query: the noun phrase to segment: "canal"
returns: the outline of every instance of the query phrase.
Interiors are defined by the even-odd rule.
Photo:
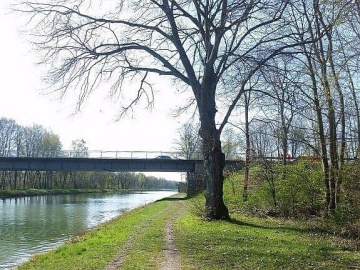
[[[100,224],[110,220],[119,215],[123,212],[175,194],[175,191],[149,191],[147,192],[139,192],[127,194],[109,193],[69,195],[60,195],[44,196],[4,199],[0,200],[0,269],[11,269],[24,262],[34,255],[48,251],[57,247],[72,237],[82,233]]]

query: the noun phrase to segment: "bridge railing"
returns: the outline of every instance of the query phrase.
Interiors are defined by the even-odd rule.
[[[88,151],[88,156],[86,157],[93,158],[101,158],[108,159],[106,158],[119,159],[154,159],[154,158],[167,156],[175,159],[180,158],[181,154],[178,152],[160,151],[113,151],[95,150],[91,150],[93,151]],[[76,152],[70,151],[65,151],[69,158],[70,157],[79,157]]]
[[[58,157],[73,158],[89,158],[112,159],[148,159],[163,158],[165,159],[170,157],[172,159],[187,159],[181,152],[173,151],[119,151],[97,150],[78,151],[70,150],[63,150],[59,152],[27,153],[29,154],[10,150],[5,152],[0,153],[0,157],[37,157],[54,158]],[[199,152],[194,154],[192,159],[199,160],[197,159],[202,159],[202,154]],[[238,160],[243,158],[244,154],[243,153],[239,153],[235,155],[234,160]]]
[[[49,152],[45,153],[33,153],[29,154],[25,153],[20,153],[12,150],[0,153],[0,157],[43,157],[48,158],[55,157],[78,158],[89,158],[112,159],[145,159],[164,158],[169,157],[172,159],[182,159],[180,152],[168,151],[118,151],[96,150],[81,151],[67,150],[63,150],[59,152],[53,153]]]

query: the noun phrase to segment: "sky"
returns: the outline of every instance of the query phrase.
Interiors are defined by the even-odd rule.
[[[184,120],[172,116],[172,110],[176,105],[178,97],[175,97],[170,85],[164,82],[158,87],[159,93],[156,97],[155,106],[152,111],[140,108],[133,118],[129,117],[115,121],[118,111],[114,101],[104,98],[105,92],[100,91],[91,96],[81,111],[74,115],[76,98],[69,97],[62,101],[53,95],[45,95],[43,89],[47,86],[40,80],[45,72],[44,68],[36,65],[39,57],[31,48],[26,36],[22,35],[21,30],[25,22],[18,14],[9,13],[8,4],[14,1],[8,0],[0,0],[0,33],[1,37],[0,48],[1,55],[0,68],[0,117],[14,119],[19,125],[28,126],[38,124],[60,136],[64,151],[71,148],[71,141],[79,139],[84,139],[89,150],[122,151],[173,151],[178,131]],[[172,175],[179,180],[179,174]],[[166,177],[163,173],[158,175]]]

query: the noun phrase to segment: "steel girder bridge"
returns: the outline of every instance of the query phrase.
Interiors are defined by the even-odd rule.
[[[153,159],[138,159],[106,158],[82,158],[62,157],[56,158],[34,157],[0,157],[0,170],[5,171],[107,171],[118,172],[122,171],[145,172],[194,172],[195,170],[196,164],[201,164],[202,160],[190,160],[168,159],[155,158]]]

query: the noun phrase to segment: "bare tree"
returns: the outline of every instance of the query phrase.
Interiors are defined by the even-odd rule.
[[[301,108],[297,103],[297,99],[299,95],[298,91],[299,85],[296,78],[298,74],[291,71],[295,69],[294,68],[291,57],[284,57],[276,59],[269,65],[263,73],[263,77],[266,83],[265,85],[269,88],[268,92],[272,95],[265,99],[267,100],[262,102],[265,106],[262,107],[268,121],[271,121],[276,128],[276,134],[278,138],[278,156],[281,158],[283,165],[286,165],[289,154],[289,136],[293,120],[296,115]]]
[[[224,130],[222,138],[223,145],[222,150],[224,152],[226,160],[236,158],[236,156],[239,151],[239,137],[238,135],[233,128],[229,127]]]
[[[339,199],[339,194],[341,182],[341,167],[344,161],[346,123],[345,122],[345,105],[343,89],[340,85],[339,75],[341,71],[337,54],[340,44],[337,40],[336,29],[340,29],[344,23],[351,1],[331,1],[322,3],[321,1],[315,0],[310,1],[302,0],[302,8],[305,15],[302,20],[297,20],[295,27],[298,31],[303,32],[304,28],[308,29],[307,34],[311,36],[315,41],[311,44],[301,46],[303,58],[304,67],[311,83],[310,92],[303,91],[306,97],[312,102],[317,126],[316,129],[318,135],[319,145],[319,151],[321,158],[324,174],[324,183],[326,191],[326,209],[328,213],[334,213]]]
[[[23,133],[24,139],[24,152],[26,157],[40,157],[45,153],[41,150],[43,149],[43,144],[44,138],[47,133],[46,129],[42,126],[37,124],[32,125],[34,126],[29,127],[25,127],[24,134]]]
[[[240,98],[248,81],[265,62],[286,49],[293,47],[292,32],[287,30],[288,23],[284,18],[284,10],[290,5],[288,0],[272,0],[268,1],[252,0],[248,1],[218,0],[195,1],[177,0],[135,0],[106,2],[106,7],[89,0],[55,1],[42,1],[35,2],[25,1],[19,10],[30,15],[36,26],[32,34],[36,36],[35,43],[42,50],[44,63],[50,64],[48,80],[63,95],[77,88],[79,108],[83,102],[99,84],[107,80],[112,80],[111,94],[127,97],[128,103],[122,103],[122,114],[144,99],[150,106],[155,99],[152,82],[155,75],[168,76],[177,80],[180,86],[192,91],[194,104],[197,106],[201,124],[200,133],[203,144],[204,163],[207,187],[206,198],[206,216],[210,219],[229,219],[228,210],[223,201],[223,169],[225,165],[225,158],[221,148],[220,135]],[[226,77],[233,76],[234,64],[242,66],[242,84],[236,91],[226,85]],[[138,84],[135,92],[126,92],[125,83],[130,81]],[[222,108],[218,105],[222,97],[227,94],[233,98]]]
[[[88,146],[87,148],[85,140],[81,139],[77,139],[79,140],[73,140],[72,143],[72,150],[73,152],[71,156],[74,157],[88,157]]]
[[[15,121],[11,119],[4,118],[0,118],[0,155],[3,156],[10,156],[16,153],[15,149],[16,147],[16,135],[17,125]]]
[[[193,158],[201,159],[198,155],[200,148],[201,143],[200,142],[200,138],[198,132],[199,128],[199,124],[185,123],[179,128],[178,132],[179,139],[175,140],[174,145],[175,143],[176,150],[179,151],[181,157],[188,159],[195,159]]]

